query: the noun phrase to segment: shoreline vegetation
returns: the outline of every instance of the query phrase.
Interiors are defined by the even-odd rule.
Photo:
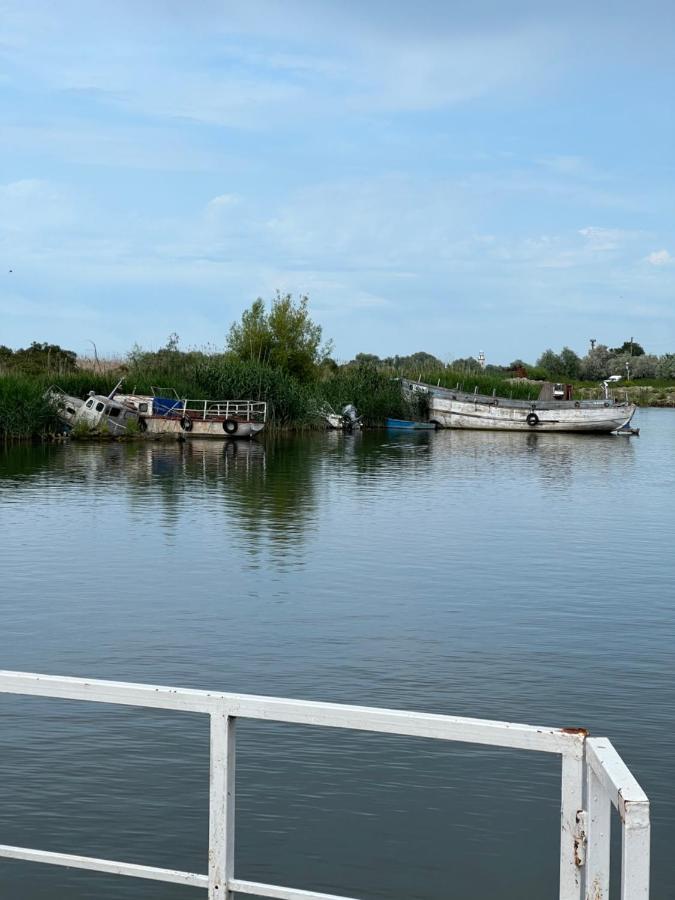
[[[278,294],[268,309],[262,300],[257,300],[231,328],[224,351],[181,349],[178,335],[171,335],[165,346],[154,352],[135,346],[123,360],[78,359],[77,355],[56,345],[33,343],[30,347],[14,351],[0,345],[0,441],[55,440],[64,432],[44,394],[54,384],[70,394],[84,398],[90,390],[108,395],[122,377],[125,391],[151,394],[154,388],[176,391],[179,397],[265,400],[268,405],[268,427],[272,430],[296,430],[324,428],[319,411],[326,402],[336,409],[354,402],[366,426],[380,426],[386,418],[422,418],[426,411],[422,396],[412,404],[404,399],[397,378],[402,377],[486,394],[536,400],[541,380],[569,382],[579,397],[601,396],[600,381],[621,367],[644,373],[644,377],[622,381],[614,388],[640,406],[675,406],[675,356],[649,357],[632,341],[629,353],[640,352],[626,357],[626,346],[612,350],[599,344],[582,360],[566,347],[559,355],[547,350],[533,367],[518,359],[508,367],[482,366],[476,358],[459,359],[447,364],[424,351],[407,357],[380,358],[371,354],[358,354],[355,359],[340,365],[331,358],[331,344],[321,345],[321,328],[310,320],[306,296],[295,302],[291,296]]]

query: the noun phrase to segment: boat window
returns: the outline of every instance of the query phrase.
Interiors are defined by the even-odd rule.
[[[93,399],[89,399],[86,403],[86,407],[90,409],[93,405]]]
[[[66,412],[69,414],[73,415],[75,414],[75,410],[71,407],[66,407]]]
[[[103,411],[104,407],[104,405],[102,402],[98,402],[96,405],[96,411],[99,412]]]
[[[145,402],[138,404],[138,411],[142,413],[147,413],[148,411],[148,404]]]
[[[121,410],[119,407],[112,407],[109,409],[109,413],[110,417],[119,417]]]

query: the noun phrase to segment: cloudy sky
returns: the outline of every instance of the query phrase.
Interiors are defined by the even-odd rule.
[[[590,336],[613,345],[633,336],[655,353],[675,351],[675,3],[621,3],[352,0],[214,1],[0,0],[0,345],[50,340],[86,354],[94,339],[101,354],[123,353],[135,343],[156,348],[175,330],[184,344],[222,346],[230,323],[257,296],[271,297],[276,289],[310,295],[312,310],[341,360],[361,351],[389,354],[427,350],[447,359],[485,352],[494,363],[534,357],[547,346],[585,349]]]

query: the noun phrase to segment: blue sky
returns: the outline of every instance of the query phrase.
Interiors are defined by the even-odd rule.
[[[185,345],[222,347],[230,324],[256,296],[271,297],[276,289],[310,295],[311,307],[340,360],[362,351],[387,355],[424,349],[446,359],[486,352],[489,361],[506,362],[567,344],[582,353],[591,337],[614,346],[633,335],[655,353],[675,350],[675,3],[644,3],[368,2],[173,2],[19,2],[0,0],[0,343],[18,347],[35,339],[53,341],[86,354],[95,340],[100,354],[122,354],[135,343],[158,348],[174,330]]]

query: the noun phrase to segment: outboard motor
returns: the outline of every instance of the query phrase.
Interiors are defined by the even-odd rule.
[[[359,426],[361,417],[358,416],[356,407],[352,404],[347,404],[342,410],[342,414],[345,430],[350,431]]]

